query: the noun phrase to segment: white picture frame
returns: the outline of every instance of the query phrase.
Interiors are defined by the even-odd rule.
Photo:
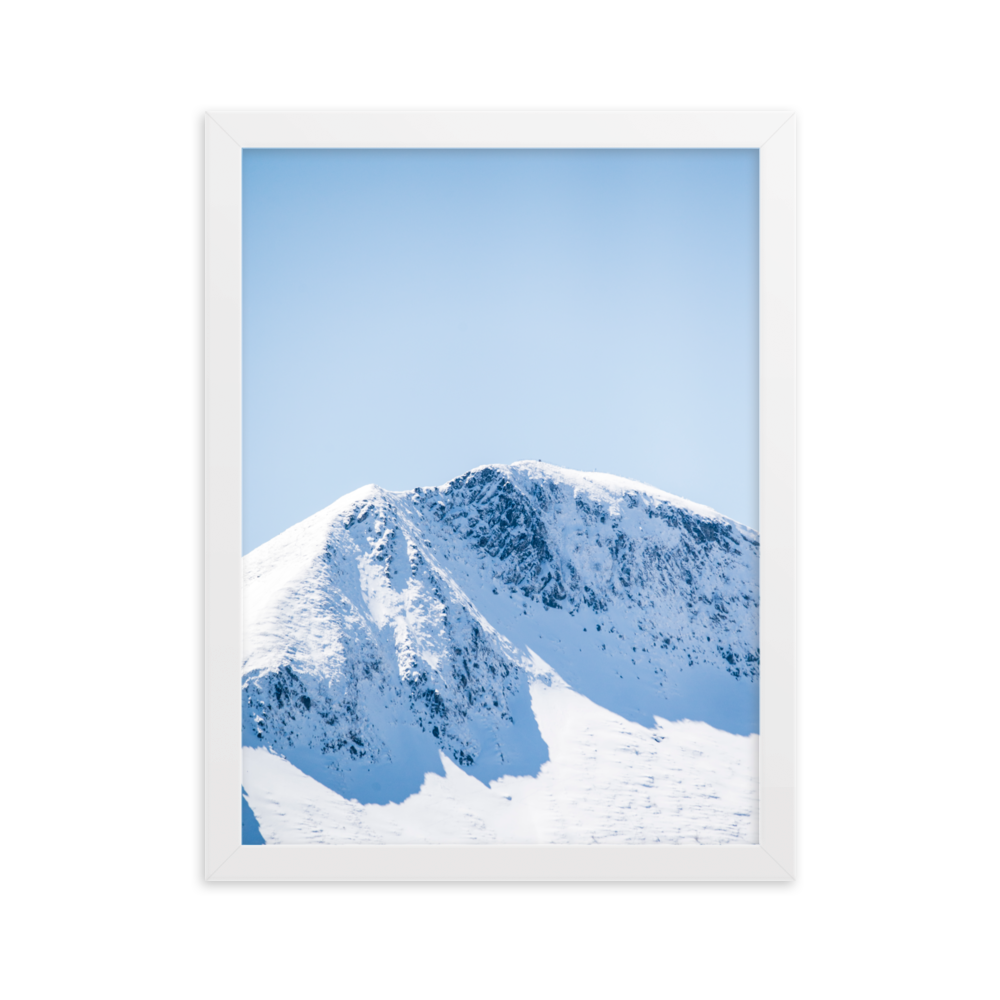
[[[428,880],[516,881],[791,880],[795,878],[796,428],[796,120],[790,112],[642,112],[405,112],[209,113],[205,121],[205,754],[205,877],[207,881],[286,880],[383,881]],[[758,148],[760,160],[759,482],[761,557],[759,797],[759,843],[745,846],[599,845],[246,846],[241,843],[241,602],[241,222],[242,150],[246,148]]]

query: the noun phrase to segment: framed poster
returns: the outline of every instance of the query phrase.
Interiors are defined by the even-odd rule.
[[[795,481],[796,368],[796,111],[630,110],[360,110],[251,111],[211,109],[203,111],[205,132],[205,502],[206,506],[205,755],[205,877],[208,882],[430,880],[795,881],[796,504]],[[335,846],[293,845],[253,847],[242,843],[239,790],[241,779],[241,720],[232,708],[239,695],[242,634],[242,555],[241,382],[244,150],[588,150],[613,149],[758,150],[760,191],[759,394],[760,472],[760,659],[768,667],[761,677],[759,764],[760,810],[758,844],[690,847],[673,845]]]

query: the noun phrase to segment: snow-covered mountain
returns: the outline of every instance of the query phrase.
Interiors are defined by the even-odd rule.
[[[643,744],[654,762],[667,724],[683,719],[687,736],[717,732],[710,739],[730,747],[753,781],[747,736],[758,729],[758,540],[755,532],[714,512],[642,484],[605,474],[575,472],[534,461],[480,467],[437,488],[398,493],[364,486],[245,556],[244,737],[249,762],[278,757],[297,773],[355,805],[401,803],[424,788],[429,776],[466,775],[482,788],[539,777],[547,762],[552,772],[552,737],[539,728],[539,700],[545,689],[563,691],[563,714],[587,702],[603,721]],[[259,788],[254,812],[264,808]]]

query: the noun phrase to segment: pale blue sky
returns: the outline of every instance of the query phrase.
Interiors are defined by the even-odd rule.
[[[628,476],[701,503],[757,528],[758,158],[756,150],[545,150],[473,151],[243,150],[243,222],[244,552],[358,487],[373,482],[393,491],[437,485],[480,464],[528,459]]]

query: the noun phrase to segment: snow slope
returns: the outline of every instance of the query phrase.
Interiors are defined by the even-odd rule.
[[[526,462],[477,468],[438,488],[399,494],[365,486],[245,556],[244,727],[246,795],[266,842],[429,841],[587,842],[597,840],[743,842],[756,839],[756,740],[758,677],[758,543],[756,533],[703,507],[629,480]]]

